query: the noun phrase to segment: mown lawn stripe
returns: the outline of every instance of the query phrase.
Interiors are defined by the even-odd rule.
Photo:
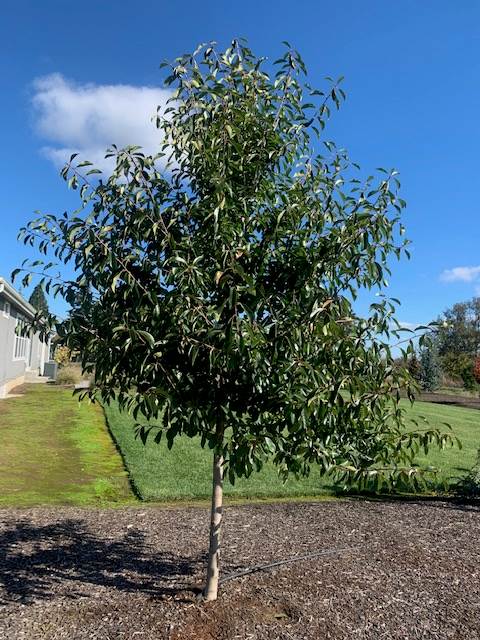
[[[202,500],[210,497],[211,483],[211,462],[209,449],[202,450],[199,445],[199,439],[183,436],[177,439],[172,449],[168,450],[165,439],[158,445],[149,440],[145,446],[139,438],[135,438],[133,418],[127,414],[120,412],[117,405],[113,404],[104,408],[109,428],[121,451],[136,492],[143,500],[151,501]],[[419,419],[423,415],[429,420],[431,426],[446,429],[441,423],[447,422],[451,424],[453,431],[463,443],[463,449],[450,448],[442,452],[432,448],[427,456],[419,455],[417,460],[424,464],[440,467],[441,471],[438,478],[438,488],[442,486],[443,481],[453,481],[473,466],[477,449],[480,445],[480,412],[473,409],[446,406],[418,401],[412,408],[406,400],[404,406],[409,418]],[[310,497],[325,497],[338,494],[329,478],[321,478],[315,470],[309,477],[297,480],[292,477],[284,485],[272,464],[266,464],[260,473],[255,473],[248,479],[238,479],[233,487],[227,480],[224,490],[227,497],[253,499]]]
[[[0,505],[28,506],[35,504],[89,504],[111,502],[129,502],[133,499],[124,467],[107,430],[101,408],[84,402],[80,404],[70,390],[49,385],[25,385],[25,393],[21,396],[0,401]]]

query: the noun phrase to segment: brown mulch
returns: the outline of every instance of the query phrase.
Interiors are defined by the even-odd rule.
[[[439,404],[463,407],[476,409],[480,409],[480,398],[462,396],[458,394],[458,396],[449,394],[433,392],[434,393],[422,392],[416,399],[420,401],[430,402]]]
[[[382,638],[480,638],[480,507],[440,502],[391,502],[337,501],[327,502],[228,507],[225,512],[223,577],[253,566],[323,550],[341,550],[337,553],[315,557],[226,581],[216,604],[200,602],[196,589],[203,579],[208,519],[206,508],[128,508],[105,510],[70,508],[5,509],[0,511],[0,639],[79,639],[262,640]]]

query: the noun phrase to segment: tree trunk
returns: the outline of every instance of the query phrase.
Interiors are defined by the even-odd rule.
[[[210,528],[210,537],[208,563],[206,585],[203,593],[205,600],[212,601],[217,599],[218,592],[219,570],[220,544],[220,539],[222,519],[223,497],[223,456],[215,454],[213,460],[213,479]]]

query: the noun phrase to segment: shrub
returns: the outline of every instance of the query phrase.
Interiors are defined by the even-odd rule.
[[[473,375],[477,383],[480,384],[480,357],[476,357],[473,368]]]
[[[473,391],[476,387],[476,382],[474,374],[473,362],[470,360],[465,362],[461,371],[461,377],[463,381],[465,389]]]
[[[470,498],[480,498],[480,448],[477,453],[477,458],[475,464],[465,477],[461,479],[455,488],[457,495]]]
[[[71,359],[71,351],[69,347],[65,346],[60,346],[55,349],[54,359],[56,363],[60,366],[64,366],[70,363]]]
[[[60,368],[57,374],[56,383],[63,385],[75,384],[79,382],[82,378],[80,369],[78,367],[70,366],[65,366]]]

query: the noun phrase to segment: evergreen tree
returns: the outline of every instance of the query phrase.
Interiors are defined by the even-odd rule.
[[[441,370],[440,369],[437,349],[435,344],[431,343],[421,348],[420,355],[421,377],[420,382],[422,389],[426,391],[435,391],[439,386]]]
[[[29,303],[38,311],[41,311],[48,314],[48,305],[42,286],[39,284],[37,284],[34,289],[29,299]]]

